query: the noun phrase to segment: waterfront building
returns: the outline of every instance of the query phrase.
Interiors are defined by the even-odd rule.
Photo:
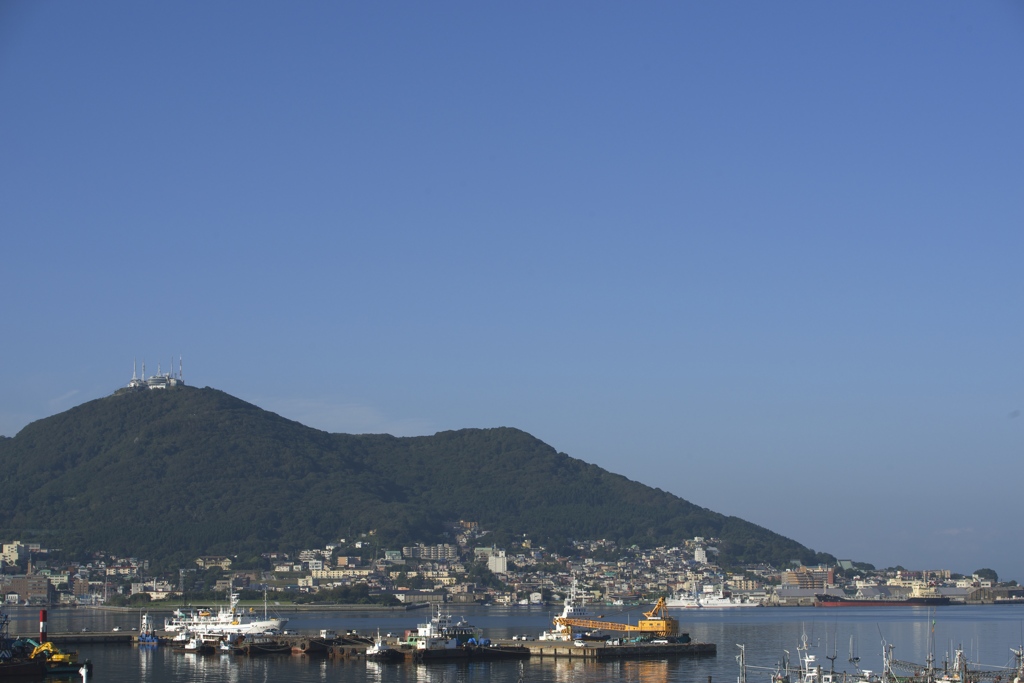
[[[802,566],[794,570],[788,570],[781,573],[780,577],[782,585],[806,589],[823,589],[834,584],[834,567],[818,567],[810,568]]]

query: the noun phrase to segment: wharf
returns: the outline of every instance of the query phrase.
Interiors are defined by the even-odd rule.
[[[639,643],[611,645],[601,642],[588,642],[583,646],[577,646],[570,642],[558,641],[498,643],[490,647],[482,646],[418,653],[412,649],[404,652],[407,661],[420,661],[437,659],[489,660],[515,658],[558,658],[594,661],[621,659],[716,656],[717,651],[715,643]],[[283,651],[295,655],[319,655],[334,658],[365,658],[366,643],[353,641],[342,637],[330,641],[308,636],[276,636],[275,643],[289,646]],[[47,639],[59,646],[87,644],[134,644],[138,634],[130,632],[54,632],[47,634]],[[169,644],[168,640],[161,637],[161,644]]]
[[[581,647],[568,642],[546,641],[544,642],[531,642],[524,645],[529,649],[531,657],[550,658],[564,658],[597,661],[620,659],[716,656],[717,650],[715,643],[669,643],[665,644],[641,643],[618,645],[609,645],[605,643],[588,643]]]
[[[508,659],[528,659],[531,655],[529,649],[520,645],[509,645],[505,646],[497,645],[488,646],[470,645],[464,645],[457,648],[430,650],[419,650],[411,649],[403,651],[405,661],[420,662],[457,660],[462,661],[490,661]]]
[[[85,644],[133,644],[138,633],[128,632],[84,631],[82,632],[50,632],[46,634],[46,639],[58,645]],[[39,636],[38,631],[27,635],[13,636],[17,638],[29,638],[37,640]]]
[[[621,659],[715,656],[717,651],[714,643],[674,643],[664,644],[642,643],[619,645],[610,645],[603,643],[590,643],[580,648],[570,643],[540,643],[510,644],[503,642],[488,646],[464,646],[459,648],[422,651],[414,650],[402,650],[406,662],[422,662],[438,660],[484,660],[542,658],[561,658],[588,661],[603,661]]]

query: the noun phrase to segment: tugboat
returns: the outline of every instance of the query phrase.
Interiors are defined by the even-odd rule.
[[[417,633],[409,636],[405,644],[414,649],[414,659],[455,658],[468,656],[468,651],[463,646],[473,639],[475,643],[475,628],[463,619],[455,623],[450,614],[442,611],[439,605],[438,610],[428,623],[417,625]]]
[[[159,640],[149,623],[148,613],[141,614],[141,620],[139,634],[136,640],[137,644],[141,646],[158,646]]]
[[[366,658],[368,661],[381,662],[392,662],[404,660],[404,654],[400,649],[390,647],[378,631],[377,636],[372,646],[366,650]]]

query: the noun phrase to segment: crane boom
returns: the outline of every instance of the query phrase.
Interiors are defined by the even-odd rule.
[[[644,613],[645,619],[640,619],[636,625],[602,621],[598,620],[564,617],[554,617],[555,627],[575,627],[629,632],[647,634],[665,637],[673,637],[678,635],[679,627],[678,620],[668,615],[668,611],[663,598],[659,598],[653,609]]]

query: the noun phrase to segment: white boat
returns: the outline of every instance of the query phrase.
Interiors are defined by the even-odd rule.
[[[759,607],[760,603],[747,600],[727,593],[720,587],[716,590],[713,586],[705,586],[701,593],[681,593],[667,598],[665,603],[667,607],[674,608],[695,609],[693,608],[714,609],[753,607]]]
[[[401,651],[388,645],[378,632],[378,633],[373,645],[367,648],[365,656],[368,661],[387,662],[394,661],[398,661],[404,658],[404,653]]]
[[[585,605],[585,599],[577,589],[577,582],[574,576],[568,596],[565,597],[561,618],[585,618],[590,617]],[[573,636],[571,628],[562,624],[553,630],[543,632],[539,640],[571,641]]]
[[[417,633],[408,637],[407,644],[419,651],[434,650],[456,649],[476,636],[475,628],[462,618],[456,623],[448,612],[443,612],[439,605],[437,612],[429,622],[417,625]]]
[[[258,634],[270,631],[280,631],[288,619],[267,616],[265,604],[262,620],[251,612],[245,613],[239,610],[237,606],[239,597],[237,593],[230,593],[230,607],[220,609],[215,612],[211,609],[175,610],[171,618],[166,620],[164,630],[180,634],[195,633],[218,634]]]
[[[211,654],[217,651],[223,641],[221,636],[217,634],[207,633],[197,634],[192,634],[183,647],[184,652],[199,654]]]

